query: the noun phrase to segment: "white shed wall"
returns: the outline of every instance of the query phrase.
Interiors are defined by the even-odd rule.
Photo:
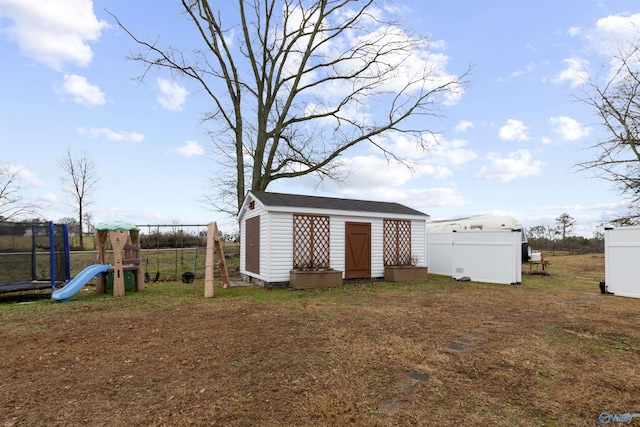
[[[256,200],[254,209],[244,215],[241,220],[240,233],[240,273],[268,283],[288,282],[293,260],[293,212],[287,212],[279,209],[267,211],[263,205]],[[345,222],[359,222],[371,224],[371,277],[375,278],[384,277],[383,250],[383,221],[385,217],[379,215],[369,216],[352,215],[347,212],[343,215],[335,214],[330,215],[330,266],[337,270],[345,271]],[[260,275],[246,271],[245,249],[246,241],[246,220],[260,215]],[[427,266],[426,243],[426,220],[411,220],[412,240],[412,256],[416,258],[418,266]]]
[[[412,245],[411,249],[412,257],[415,258],[416,265],[423,267],[428,265],[427,256],[426,227],[427,226],[425,221],[411,221],[411,239]]]
[[[618,228],[605,230],[605,283],[608,291],[616,295],[631,297],[640,298],[640,227],[622,227]]]
[[[371,219],[371,278],[379,278],[384,277],[384,220],[381,218]]]
[[[267,234],[261,236],[261,273],[265,267],[265,282],[289,282],[289,273],[293,266],[293,213],[274,212],[268,215],[265,222],[267,223]]]

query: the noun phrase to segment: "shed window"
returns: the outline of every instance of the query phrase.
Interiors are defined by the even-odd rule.
[[[411,222],[404,220],[390,220],[384,220],[384,265],[412,265],[411,246]]]
[[[304,269],[329,268],[330,250],[329,225],[330,221],[329,217],[323,216],[298,215],[294,213],[293,220],[293,265],[294,269]]]

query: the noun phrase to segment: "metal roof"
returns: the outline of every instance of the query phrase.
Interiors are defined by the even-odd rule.
[[[251,190],[250,193],[258,200],[266,206],[290,207],[295,208],[310,208],[334,210],[378,213],[422,216],[428,218],[429,215],[395,202],[383,202],[348,199],[301,195],[279,193]]]

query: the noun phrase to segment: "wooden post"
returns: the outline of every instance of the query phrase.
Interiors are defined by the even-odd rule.
[[[212,222],[207,225],[207,241],[205,263],[205,286],[204,297],[209,298],[214,296],[214,239],[213,235],[214,227],[216,223]]]
[[[97,259],[97,263],[102,264],[106,264],[106,250],[107,238],[108,232],[104,230],[100,230],[96,232],[97,241],[98,255]],[[104,293],[106,289],[106,283],[107,281],[106,274],[101,274],[97,279],[95,289],[96,293]]]
[[[114,268],[113,292],[113,296],[123,296],[125,293],[123,264],[122,251],[127,242],[128,231],[120,230],[112,230],[109,232],[112,249],[114,256],[114,263],[113,270]]]
[[[207,243],[205,265],[205,287],[204,298],[214,297],[214,271],[215,267],[214,252],[218,257],[218,261],[221,271],[221,279],[223,284],[223,288],[229,288],[229,278],[224,255],[216,222],[207,223]]]
[[[222,283],[224,288],[229,288],[229,278],[226,264],[226,260],[224,254],[217,225],[214,221],[214,244],[218,258],[218,263],[220,268],[221,278]]]

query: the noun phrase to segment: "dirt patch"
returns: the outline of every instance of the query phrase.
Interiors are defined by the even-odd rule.
[[[204,300],[202,282],[151,284],[145,292],[116,299],[85,292],[64,305],[40,299],[30,304],[17,304],[9,298],[0,298],[0,333],[1,344],[0,426],[50,425],[135,426],[340,426],[527,425],[598,426],[600,414],[640,413],[640,300],[597,294],[604,270],[602,259],[589,256],[554,257],[549,276],[524,275],[522,286],[461,283],[437,275],[422,283],[353,283],[341,289],[317,291],[266,290],[257,288],[216,289],[216,297]],[[640,425],[640,419],[634,418],[629,425]]]

